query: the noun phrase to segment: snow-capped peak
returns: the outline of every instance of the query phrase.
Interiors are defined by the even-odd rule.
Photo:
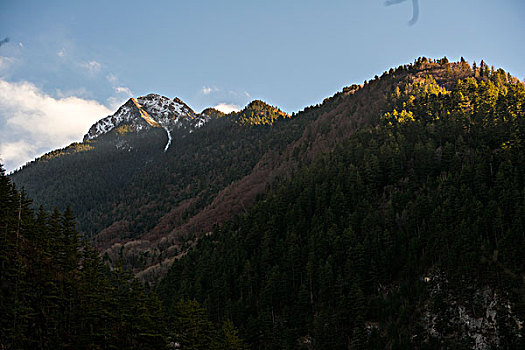
[[[175,128],[184,128],[191,132],[195,129],[201,127],[211,118],[205,115],[197,115],[194,111],[178,98],[171,99],[157,94],[148,94],[148,95],[130,99],[115,112],[114,114],[100,120],[92,126],[88,132],[84,137],[84,141],[91,140],[109,132],[115,128],[124,124],[136,126],[136,130],[138,131],[155,127],[161,127],[165,129],[168,135],[168,143],[165,148],[167,150],[171,142],[171,131]]]

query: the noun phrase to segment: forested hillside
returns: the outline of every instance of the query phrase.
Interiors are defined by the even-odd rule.
[[[230,320],[216,324],[209,321],[205,310],[195,301],[190,299],[180,300],[166,313],[155,293],[148,289],[120,266],[111,270],[103,264],[97,251],[81,239],[75,228],[75,219],[70,208],[62,213],[57,210],[47,214],[42,208],[35,213],[30,207],[30,201],[23,192],[19,192],[0,168],[0,341],[0,349],[155,349],[178,348],[182,345],[186,349],[226,349],[239,350],[245,348]]]
[[[303,166],[330,151],[360,128],[378,123],[383,113],[391,109],[391,96],[396,86],[402,87],[429,74],[445,87],[473,73],[466,63],[431,62],[427,61],[393,69],[365,84],[350,86],[319,104],[291,116],[261,101],[254,101],[241,111],[225,115],[210,108],[197,115],[179,99],[170,100],[155,94],[128,100],[113,117],[107,117],[94,125],[85,141],[50,153],[12,174],[11,178],[33,198],[36,204],[51,210],[57,205],[62,211],[70,204],[78,218],[80,232],[92,240],[109,262],[121,261],[124,267],[130,269],[142,279],[152,281],[164,274],[173,260],[182,254],[202,233],[210,232],[214,224],[223,222],[244,211],[279,178],[287,178]],[[161,127],[151,128],[144,122],[157,115],[160,124],[169,121],[166,114],[178,109],[184,110],[168,133],[168,139]],[[97,130],[104,130],[123,118],[129,121],[102,134],[97,134]],[[207,120],[201,127],[191,129],[192,121]]]
[[[523,344],[522,322],[525,318],[525,235],[525,134],[525,89],[522,83],[500,70],[491,69],[484,64],[472,68],[465,62],[450,64],[445,59],[436,62],[420,59],[412,65],[400,68],[369,84],[381,84],[381,80],[393,82],[386,98],[387,109],[377,117],[377,124],[363,127],[355,134],[338,143],[333,151],[304,166],[292,177],[273,184],[270,192],[245,213],[215,229],[184,257],[176,261],[159,287],[161,298],[168,307],[183,297],[197,297],[216,321],[231,317],[251,347],[261,349],[304,348],[327,349],[368,348],[520,348]],[[459,71],[463,78],[454,80]]]
[[[93,240],[96,247],[113,261],[120,259],[125,268],[132,268],[137,272],[177,255],[178,238],[163,247],[158,247],[158,240],[209,204],[219,191],[249,173],[262,156],[266,152],[282,150],[290,141],[301,136],[303,125],[290,120],[288,115],[260,101],[254,101],[241,111],[230,115],[226,115],[208,110],[210,120],[203,126],[190,132],[182,128],[172,130],[170,147],[163,153],[167,140],[165,132],[160,128],[137,131],[137,126],[128,124],[119,126],[107,133],[50,153],[30,163],[10,176],[19,187],[23,187],[36,203],[50,210],[57,206],[63,211],[68,205],[77,213],[79,228],[83,235]],[[122,245],[131,240],[146,243],[132,244],[132,249],[123,250]],[[216,218],[209,216],[208,222],[214,223]],[[194,233],[193,229],[185,234]]]
[[[267,127],[249,128],[257,123],[271,124],[278,118],[288,118],[286,114],[260,101],[254,101],[243,110],[227,116],[209,111],[212,119],[203,127],[188,132],[184,127],[171,132],[172,142],[167,152],[161,152],[167,142],[165,132],[160,128],[153,128],[144,132],[138,132],[136,125],[128,124],[118,126],[106,133],[49,153],[25,166],[10,176],[32,196],[36,203],[50,209],[56,205],[64,209],[69,205],[78,213],[80,228],[90,238],[115,222],[129,221],[129,236],[134,237],[150,230],[167,211],[186,199],[193,199],[193,207],[201,208],[220,189],[249,172],[262,154],[270,149],[278,149],[289,142],[290,138],[297,137],[297,127],[286,127],[286,132]],[[132,103],[128,102],[122,108]]]
[[[2,173],[1,227],[6,227],[2,250],[2,345],[18,347],[77,347],[158,348],[166,344],[185,349],[244,348],[262,349],[459,348],[523,348],[525,312],[525,134],[525,86],[503,70],[481,65],[420,58],[413,63],[393,69],[361,85],[352,85],[320,103],[290,116],[258,100],[239,112],[226,115],[212,109],[205,110],[207,125],[190,131],[172,129],[170,147],[164,152],[167,139],[160,127],[140,133],[128,126],[51,153],[11,176],[49,208],[58,205],[64,213],[30,209],[30,205]],[[74,229],[74,219],[68,203],[77,209],[83,238],[94,241],[108,265],[104,265]],[[152,284],[145,287],[130,276],[130,271]],[[35,334],[17,339],[16,334],[27,334],[31,327],[37,330]],[[158,280],[170,268],[166,278]]]

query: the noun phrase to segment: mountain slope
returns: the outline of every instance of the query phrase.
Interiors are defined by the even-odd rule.
[[[287,115],[275,108],[265,104],[254,113],[250,106],[238,114],[226,116],[211,110],[197,115],[178,99],[171,100],[154,94],[127,101],[114,115],[103,119],[92,126],[86,135],[83,143],[75,143],[64,149],[51,152],[10,176],[33,197],[37,206],[42,204],[50,209],[57,205],[60,209],[70,205],[76,211],[81,229],[88,237],[92,237],[102,251],[115,246],[108,254],[112,257],[112,251],[121,251],[119,244],[134,239],[140,239],[156,227],[161,218],[175,208],[184,208],[180,214],[183,220],[209,204],[217,192],[248,173],[264,153],[271,149],[279,150],[292,138],[300,136],[300,130],[296,126],[284,127],[293,122]],[[124,257],[124,266],[135,267],[137,272],[156,262],[161,252],[151,243],[143,250]],[[249,111],[252,115],[273,116],[274,125],[254,125],[238,122],[240,116]]]
[[[75,228],[74,216],[69,207],[63,214],[56,210],[49,214],[42,210],[34,211],[29,208],[30,200],[9,181],[0,164],[0,267],[0,349],[157,349],[174,348],[174,342],[210,349],[245,349],[244,345],[230,320],[221,325],[208,322],[206,311],[194,300],[181,300],[168,314],[163,309],[156,294],[119,266],[110,270],[103,264],[97,251],[88,242],[81,240]]]
[[[377,123],[381,114],[389,108],[391,94],[397,85],[401,86],[430,73],[443,83],[448,85],[470,73],[463,64],[451,65],[425,62],[409,69],[401,66],[362,86],[352,85],[319,105],[306,109],[292,118],[261,101],[254,101],[241,111],[226,116],[211,109],[197,115],[179,99],[171,100],[154,94],[130,100],[113,115],[95,124],[86,135],[84,142],[47,155],[12,175],[13,179],[25,188],[38,204],[63,208],[69,203],[78,215],[81,230],[94,239],[99,249],[113,261],[120,259],[137,273],[144,270],[153,275],[166,270],[175,257],[185,250],[189,236],[211,231],[212,226],[246,210],[254,201],[257,195],[263,193],[276,177],[289,177],[301,165],[332,149],[362,126]],[[163,124],[167,135],[161,128]]]
[[[232,317],[253,348],[461,348],[522,347],[522,324],[525,313],[525,258],[520,248],[525,244],[524,174],[523,143],[525,90],[522,84],[501,70],[493,71],[484,64],[473,70],[466,62],[420,59],[412,64],[392,69],[364,84],[351,86],[320,103],[290,117],[260,101],[254,101],[241,112],[225,115],[210,108],[199,115],[172,116],[168,104],[183,105],[181,101],[144,97],[129,101],[125,109],[100,124],[84,142],[50,153],[11,176],[42,204],[63,206],[70,202],[78,212],[81,229],[94,240],[107,261],[121,262],[144,280],[154,280],[174,264],[158,288],[167,310],[175,309],[180,298],[197,298],[219,324]],[[196,127],[201,117],[205,125]]]
[[[360,130],[335,138],[343,118],[360,115],[344,114],[343,102],[313,122],[294,145],[336,145],[332,151],[315,158],[316,149],[296,156],[300,159],[315,159],[297,167],[293,176],[273,183],[270,192],[244,213],[200,239],[195,248],[175,262],[158,289],[167,307],[182,297],[196,297],[218,321],[231,316],[252,347],[260,349],[304,348],[327,349],[369,348],[519,348],[523,346],[522,324],[525,319],[525,256],[521,248],[525,243],[525,152],[525,86],[501,70],[492,71],[483,66],[473,71],[466,63],[430,62],[422,60],[393,72],[359,89],[369,93],[383,84],[384,99],[375,102],[385,110],[370,117],[374,122],[357,124]],[[319,132],[306,136],[314,124]]]

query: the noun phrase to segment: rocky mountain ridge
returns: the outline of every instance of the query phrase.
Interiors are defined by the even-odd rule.
[[[84,142],[94,139],[120,126],[125,125],[131,126],[138,132],[145,129],[161,127],[165,130],[168,136],[168,141],[163,151],[167,151],[171,143],[171,132],[175,129],[183,129],[190,133],[202,126],[211,118],[205,114],[196,114],[194,111],[178,98],[171,99],[157,94],[149,94],[136,98],[131,98],[112,115],[106,117],[93,124],[84,138]]]

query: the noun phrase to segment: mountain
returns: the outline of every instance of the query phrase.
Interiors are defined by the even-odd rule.
[[[204,304],[215,322],[229,316],[240,329],[241,336],[255,349],[380,349],[419,348],[426,349],[459,348],[464,349],[523,348],[525,311],[525,165],[525,85],[502,70],[494,70],[485,65],[471,67],[466,62],[450,63],[446,60],[430,61],[419,58],[415,63],[392,70],[360,87],[350,87],[317,108],[325,111],[305,128],[304,134],[287,148],[273,173],[293,175],[275,178],[264,195],[249,209],[214,229],[181,258],[175,261],[157,289],[167,308],[182,298],[195,298]]]
[[[84,137],[84,142],[92,140],[117,128],[128,127],[127,131],[133,130],[137,132],[146,129],[162,127],[167,133],[168,141],[163,151],[167,151],[171,143],[171,132],[175,129],[181,129],[190,133],[202,126],[211,118],[205,114],[196,115],[194,111],[178,98],[171,100],[165,97],[155,94],[149,94],[149,95],[137,98],[131,98],[112,115],[100,120],[92,126]]]
[[[448,85],[471,74],[462,64],[427,64],[417,71],[407,72],[403,66],[363,85],[352,85],[317,105],[291,116],[261,101],[253,101],[241,111],[227,115],[208,109],[198,116],[181,101],[153,95],[131,99],[113,115],[98,122],[90,129],[83,142],[50,153],[36,160],[10,177],[34,199],[36,206],[41,205],[50,210],[56,205],[63,211],[69,204],[77,215],[80,229],[85,235],[92,238],[99,249],[110,261],[120,260],[142,278],[153,281],[158,274],[164,274],[175,257],[180,256],[201,232],[210,232],[213,226],[243,212],[254,203],[257,196],[265,192],[276,178],[289,177],[302,165],[333,149],[341,141],[363,126],[377,123],[381,114],[388,109],[390,91],[398,84],[406,84],[409,79],[420,79],[430,73],[439,83]],[[196,128],[205,120],[204,127]],[[158,125],[165,125],[167,132]]]
[[[83,143],[75,143],[63,149],[51,152],[28,164],[19,171],[11,175],[12,179],[34,199],[35,206],[42,205],[50,211],[57,205],[63,211],[69,204],[77,215],[80,230],[94,241],[100,251],[113,261],[121,259],[124,266],[133,268],[136,273],[164,262],[164,268],[178,254],[186,240],[177,237],[195,234],[200,227],[182,230],[166,242],[168,234],[211,203],[218,192],[250,172],[263,154],[272,151],[279,152],[291,139],[299,137],[302,126],[280,110],[261,101],[254,101],[241,111],[227,115],[211,109],[197,114],[180,100],[152,94],[130,99],[113,114],[94,124],[85,136]],[[211,216],[200,224],[210,228],[217,219]]]
[[[170,103],[184,106],[182,101],[147,96],[128,101],[126,107],[91,129],[85,141],[50,153],[10,176],[39,203],[47,207],[71,205],[77,213],[81,231],[94,241],[106,262],[130,269],[142,280],[154,282],[166,310],[175,310],[181,300],[195,299],[204,306],[214,324],[231,318],[252,349],[306,348],[313,349],[384,348],[522,348],[525,313],[525,257],[521,248],[525,243],[524,173],[525,85],[505,72],[481,65],[420,58],[413,63],[390,70],[360,85],[350,85],[317,105],[290,116],[261,101],[253,101],[241,111],[226,115],[210,108],[197,115],[188,107],[169,110]]]

